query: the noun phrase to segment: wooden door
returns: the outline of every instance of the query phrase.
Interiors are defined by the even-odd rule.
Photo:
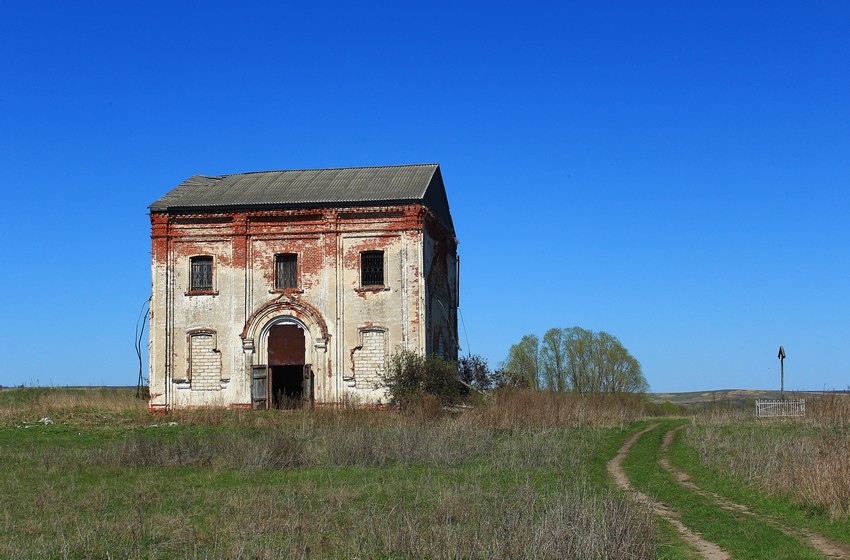
[[[292,324],[279,324],[271,327],[268,338],[268,364],[272,366],[295,365],[305,365],[305,338],[304,331],[296,325]]]
[[[312,408],[314,400],[314,377],[311,364],[306,364],[303,368],[303,398],[306,408]]]
[[[251,387],[252,393],[252,405],[254,409],[264,409],[268,408],[268,366],[264,365],[256,365],[252,367],[252,383]]]

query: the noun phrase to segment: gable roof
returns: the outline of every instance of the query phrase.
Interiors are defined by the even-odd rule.
[[[439,164],[418,164],[414,165],[272,171],[213,176],[193,175],[149,206],[151,212],[187,211],[217,211],[237,209],[259,209],[326,206],[354,206],[375,204],[420,203],[425,204],[454,235],[454,230]]]

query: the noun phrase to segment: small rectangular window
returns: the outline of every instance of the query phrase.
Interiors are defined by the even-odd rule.
[[[361,286],[384,286],[384,251],[365,251],[361,253]]]
[[[297,288],[297,254],[279,254],[275,256],[275,289],[292,289]]]
[[[190,259],[191,264],[190,287],[191,291],[212,291],[213,287],[212,268],[214,259],[210,256],[197,256]]]

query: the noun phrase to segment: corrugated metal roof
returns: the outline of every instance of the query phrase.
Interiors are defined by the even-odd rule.
[[[214,176],[194,175],[149,206],[152,212],[186,209],[216,209],[220,208],[294,206],[351,203],[423,201],[432,182],[438,178],[442,189],[438,163],[394,166],[271,171]]]

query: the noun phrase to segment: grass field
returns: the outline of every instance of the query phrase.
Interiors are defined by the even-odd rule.
[[[522,393],[457,417],[423,413],[410,415],[361,411],[279,412],[198,411],[159,418],[146,415],[142,404],[122,393],[28,390],[3,393],[0,417],[0,493],[4,496],[0,518],[0,557],[33,558],[542,558],[653,557],[652,518],[647,509],[610,489],[603,465],[639,412],[625,406]],[[537,410],[524,413],[531,397]]]
[[[780,516],[788,527],[816,531],[836,543],[850,542],[850,524],[841,451],[850,439],[844,400],[834,402],[803,422],[761,423],[728,410],[687,419],[645,420],[640,400],[522,392],[504,393],[461,414],[448,415],[431,405],[406,414],[352,410],[316,411],[193,411],[154,417],[127,390],[17,389],[0,391],[0,558],[695,558],[697,553],[666,520],[655,517],[652,506],[615,487],[605,467],[628,437],[654,422],[660,426],[644,434],[623,462],[634,486],[654,499],[680,509],[681,519],[738,558],[819,558],[827,556],[759,517],[744,520],[723,510],[715,500],[682,487],[656,462],[663,455],[661,439],[667,429],[685,425],[669,447],[669,460],[678,468],[687,470],[701,487],[747,504],[758,516]],[[766,477],[785,470],[782,460],[800,461],[799,455],[779,453],[797,438],[816,451],[808,468],[836,470],[818,492],[803,495]],[[749,448],[778,457],[773,467],[757,469]],[[771,546],[754,546],[764,538]],[[836,496],[837,502],[814,497]]]

